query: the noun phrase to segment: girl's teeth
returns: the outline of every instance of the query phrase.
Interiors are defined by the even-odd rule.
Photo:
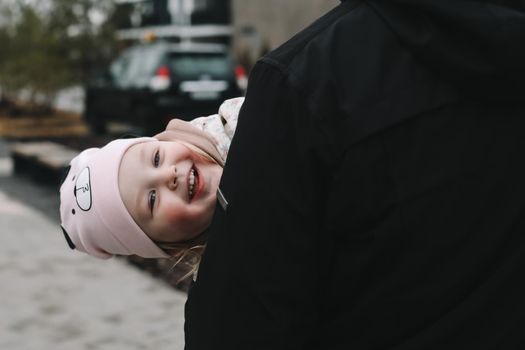
[[[193,195],[194,186],[195,182],[195,170],[193,169],[191,169],[189,177],[189,187],[188,185],[189,197],[191,198]]]

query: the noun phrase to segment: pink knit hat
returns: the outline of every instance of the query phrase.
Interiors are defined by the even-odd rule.
[[[118,173],[122,157],[126,150],[133,145],[143,142],[158,142],[156,138],[141,137],[128,139],[117,139],[100,148],[92,148],[84,150],[70,162],[70,170],[60,189],[60,212],[62,229],[70,247],[74,248],[99,258],[106,259],[115,254],[122,255],[130,255],[134,254],[147,258],[168,258],[169,256],[151,240],[135,222],[127,210],[122,200],[118,185]]]

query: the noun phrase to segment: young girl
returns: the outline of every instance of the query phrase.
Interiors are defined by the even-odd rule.
[[[113,140],[101,148],[91,148],[83,151],[70,162],[70,169],[60,189],[60,210],[62,230],[70,247],[99,258],[106,259],[114,255],[136,255],[146,258],[175,258],[177,262],[188,261],[192,267],[190,274],[196,271],[206,241],[205,232],[212,219],[216,203],[218,186],[231,140],[235,131],[238,114],[244,98],[240,97],[224,101],[217,114],[195,119],[190,122],[174,119],[168,125],[165,131],[152,137],[143,137]]]

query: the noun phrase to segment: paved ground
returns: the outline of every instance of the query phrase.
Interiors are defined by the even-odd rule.
[[[183,349],[183,310],[186,294],[171,287],[119,259],[103,261],[67,249],[57,222],[33,208],[24,204],[7,193],[6,189],[0,187],[0,313],[0,349],[18,350],[105,349],[119,350],[148,349]],[[11,171],[9,161],[3,156],[0,162],[0,177],[7,177]]]

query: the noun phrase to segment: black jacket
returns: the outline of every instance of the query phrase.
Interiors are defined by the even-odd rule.
[[[482,1],[380,0],[376,1],[346,1],[257,62],[250,76],[249,86],[220,186],[229,204],[226,211],[218,206],[210,229],[209,240],[196,283],[190,289],[186,309],[186,349],[521,349],[525,348],[525,14],[524,1]]]

